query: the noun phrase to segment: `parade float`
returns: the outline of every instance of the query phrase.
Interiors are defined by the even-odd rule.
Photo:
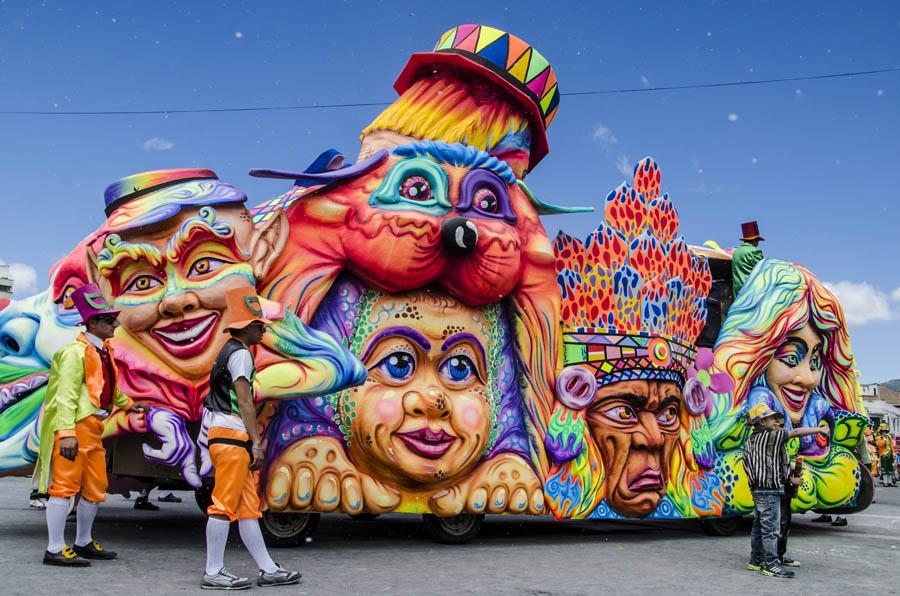
[[[284,195],[251,208],[244,193],[206,169],[165,170],[127,176],[105,190],[105,222],[52,268],[49,290],[26,300],[0,302],[0,473],[29,473],[40,451],[38,428],[51,355],[79,331],[69,295],[83,283],[97,283],[121,312],[115,347],[123,392],[154,406],[148,415],[113,412],[106,422],[112,492],[149,484],[194,489],[201,507],[209,500],[209,466],[202,409],[211,363],[224,341],[226,290],[254,285],[274,326],[257,352],[256,391],[268,458],[260,476],[266,534],[273,543],[294,544],[312,532],[321,513],[376,515],[389,512],[420,514],[433,537],[458,544],[476,536],[485,514],[551,515],[556,519],[700,519],[712,534],[733,531],[735,519],[753,510],[741,460],[748,408],[762,401],[783,414],[789,426],[829,425],[831,438],[794,440],[789,451],[804,455],[803,484],[792,504],[795,511],[851,512],[864,509],[872,499],[872,475],[854,456],[866,429],[843,312],[834,295],[804,267],[772,258],[759,264],[737,297],[732,296],[729,253],[717,247],[691,247],[681,235],[674,200],[662,191],[662,170],[651,157],[636,163],[633,177],[607,193],[590,190],[591,206],[555,206],[536,197],[524,182],[549,150],[547,131],[560,105],[556,73],[542,53],[512,34],[488,26],[462,25],[443,34],[433,52],[413,54],[393,86],[400,96],[364,129],[356,163],[329,149],[302,169],[256,169],[250,175],[292,182]],[[597,228],[584,240],[562,233],[551,241],[540,218],[588,211]]]

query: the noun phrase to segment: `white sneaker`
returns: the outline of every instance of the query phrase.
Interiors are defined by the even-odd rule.
[[[29,502],[29,506],[31,509],[42,510],[46,510],[46,500],[41,498],[31,499]]]
[[[260,569],[259,577],[257,583],[258,586],[264,587],[295,584],[299,582],[302,576],[300,572],[287,570],[279,566],[276,571],[269,573],[264,572]]]
[[[200,587],[203,589],[236,590],[248,589],[252,586],[249,578],[244,578],[236,576],[223,567],[218,573],[214,575],[204,574]]]

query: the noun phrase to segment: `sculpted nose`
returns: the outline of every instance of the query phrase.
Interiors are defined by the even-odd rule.
[[[639,414],[640,424],[640,429],[632,435],[632,445],[634,448],[655,449],[662,447],[665,443],[663,435],[656,420],[655,415],[651,412],[642,412]]]
[[[176,317],[199,309],[199,301],[195,293],[189,292],[179,292],[167,295],[159,302],[159,311],[162,316],[171,317]]]
[[[407,415],[418,417],[426,417],[432,419],[444,418],[449,418],[451,411],[450,406],[450,402],[441,390],[435,387],[426,387],[419,390],[415,390],[405,393],[403,397],[403,407]]]
[[[441,228],[441,237],[443,246],[446,251],[452,255],[457,256],[464,256],[470,253],[475,248],[478,238],[478,229],[474,222],[464,217],[456,217],[443,222]]]

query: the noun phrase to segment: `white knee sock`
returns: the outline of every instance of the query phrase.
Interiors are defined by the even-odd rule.
[[[68,514],[69,504],[70,498],[49,497],[46,508],[46,516],[48,532],[48,545],[47,550],[52,553],[58,553],[66,546],[64,535],[66,519]]]
[[[99,507],[99,503],[90,502],[82,498],[77,506],[76,519],[76,537],[75,544],[78,546],[86,546],[92,542],[92,526]]]
[[[262,572],[270,573],[276,571],[278,567],[269,556],[257,519],[241,519],[238,522],[241,539]]]
[[[209,517],[206,529],[207,552],[206,573],[209,575],[216,575],[224,566],[224,553],[227,542],[230,524],[227,520],[222,520]]]

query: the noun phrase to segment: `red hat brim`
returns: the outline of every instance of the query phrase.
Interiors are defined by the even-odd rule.
[[[526,111],[529,118],[532,141],[529,156],[528,170],[531,171],[550,151],[543,117],[538,106],[533,98],[523,91],[511,80],[473,58],[453,51],[442,51],[440,52],[425,52],[412,54],[404,68],[394,83],[394,89],[401,95],[417,81],[422,70],[435,65],[447,65],[478,74],[498,83],[514,97]]]

